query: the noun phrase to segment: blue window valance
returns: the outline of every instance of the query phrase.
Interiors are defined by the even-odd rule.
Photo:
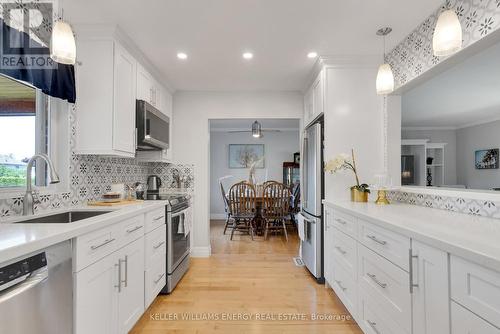
[[[0,67],[0,73],[16,79],[30,83],[47,95],[66,100],[71,103],[74,103],[76,99],[75,76],[74,66],[57,63],[50,58],[50,51],[48,47],[31,38],[28,34],[13,28],[6,24],[3,19],[0,19],[1,24]]]

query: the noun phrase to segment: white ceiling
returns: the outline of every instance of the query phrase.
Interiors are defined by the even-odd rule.
[[[241,130],[251,130],[252,123],[255,121],[261,122],[262,129],[292,130],[298,131],[300,126],[300,121],[297,119],[222,119],[220,120],[210,120],[210,127],[211,131]]]
[[[382,53],[382,41],[374,34],[378,28],[388,25],[394,29],[387,42],[388,47],[394,46],[437,8],[444,0],[228,0],[107,0],[64,0],[65,17],[73,23],[117,23],[136,43],[174,88],[180,90],[302,90],[315,61],[305,57],[313,49],[321,55],[373,55]],[[244,61],[240,55],[248,50],[256,54],[252,61]],[[189,57],[186,61],[180,61],[175,57],[178,51],[186,52]]]
[[[469,58],[448,70],[434,77],[404,94],[402,98],[402,124],[406,127],[445,127],[456,128],[500,118],[500,44],[497,44]]]

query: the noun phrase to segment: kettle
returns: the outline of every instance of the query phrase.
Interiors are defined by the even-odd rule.
[[[150,193],[158,193],[162,183],[160,177],[156,175],[149,175],[147,179],[147,192]]]

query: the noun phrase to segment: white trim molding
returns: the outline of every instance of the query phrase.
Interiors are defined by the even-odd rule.
[[[208,247],[192,247],[191,250],[190,255],[191,257],[200,258],[206,258],[211,256],[211,248],[210,246]]]

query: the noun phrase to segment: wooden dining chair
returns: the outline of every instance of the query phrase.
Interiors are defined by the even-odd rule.
[[[228,194],[229,200],[229,210],[231,217],[232,224],[230,226],[231,230],[231,241],[233,237],[235,230],[246,232],[250,234],[253,241],[254,233],[253,222],[256,212],[256,191],[254,186],[246,181],[242,181],[233,185],[230,189]]]
[[[288,187],[281,183],[275,182],[271,182],[264,187],[262,209],[263,216],[265,220],[265,228],[264,239],[267,239],[267,236],[270,231],[282,230],[288,243],[288,236],[285,221],[286,223],[286,218],[289,214],[290,200],[291,194]]]
[[[228,227],[231,217],[229,205],[229,200],[226,193],[223,185],[222,182],[219,181],[221,194],[223,200],[225,213],[226,217],[225,224],[223,232],[224,236]]]

